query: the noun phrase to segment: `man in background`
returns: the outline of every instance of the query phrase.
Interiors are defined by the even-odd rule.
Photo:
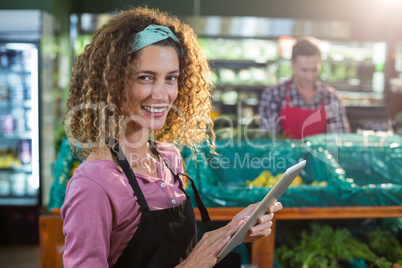
[[[312,37],[304,37],[297,40],[293,47],[292,54],[291,63],[293,71],[293,75],[291,79],[277,85],[266,88],[263,92],[259,103],[260,127],[272,133],[270,135],[283,134],[285,138],[297,139],[301,139],[308,136],[325,133],[345,133],[350,132],[350,127],[343,107],[335,89],[328,85],[318,80],[321,69],[321,51],[319,47],[319,40]]]

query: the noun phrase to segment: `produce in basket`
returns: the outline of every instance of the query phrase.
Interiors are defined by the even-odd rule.
[[[246,182],[249,187],[272,187],[276,182],[283,174],[284,173],[279,173],[275,176],[269,171],[265,171],[267,170],[261,172],[259,176],[258,176],[252,181],[248,181]],[[289,187],[298,186],[303,184],[302,178],[298,175],[294,180]]]

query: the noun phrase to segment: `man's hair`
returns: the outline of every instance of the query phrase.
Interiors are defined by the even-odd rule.
[[[292,54],[292,60],[295,60],[297,56],[301,55],[306,56],[318,55],[321,59],[321,51],[319,45],[319,40],[313,37],[312,37],[306,36],[308,37],[302,37],[297,39],[297,41],[293,47]]]

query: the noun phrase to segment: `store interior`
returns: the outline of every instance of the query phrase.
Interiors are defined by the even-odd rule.
[[[0,2],[0,110],[1,114],[0,151],[0,261],[7,267],[59,267],[48,263],[55,262],[60,266],[63,244],[59,221],[51,227],[40,219],[46,216],[60,218],[59,209],[64,197],[65,185],[79,161],[72,156],[65,141],[66,134],[62,123],[72,66],[91,39],[93,32],[120,10],[133,6],[146,6],[170,12],[192,27],[213,71],[211,79],[214,85],[212,96],[217,144],[223,145],[234,139],[236,144],[219,152],[218,162],[226,157],[235,163],[234,155],[253,158],[275,151],[276,158],[282,157],[294,162],[304,157],[306,149],[313,156],[303,176],[303,184],[285,193],[282,200],[287,207],[305,209],[305,217],[283,213],[275,224],[276,234],[269,247],[276,247],[275,256],[270,256],[271,263],[260,267],[284,267],[290,266],[288,251],[302,259],[314,258],[308,253],[318,249],[311,247],[305,250],[288,242],[295,229],[303,228],[304,243],[325,244],[320,235],[335,238],[342,231],[369,244],[368,237],[383,236],[385,243],[393,243],[402,250],[402,174],[399,168],[402,163],[402,18],[399,14],[402,9],[402,0],[349,0],[327,1],[314,0],[294,1],[255,0],[131,1],[81,0],[17,0]],[[257,106],[263,89],[292,78],[291,51],[294,40],[301,36],[313,36],[321,40],[322,68],[319,79],[337,89],[351,127],[350,136],[319,136],[306,140],[303,144],[290,140],[276,140],[269,136],[261,136],[258,132],[247,135],[243,130],[259,124]],[[260,200],[269,185],[252,189],[247,183],[262,174],[260,170],[241,167],[223,171],[197,164],[197,158],[183,148],[182,155],[189,167],[187,172],[199,182],[198,186],[207,206],[218,210],[213,215],[223,212],[218,209],[245,207],[250,202]],[[237,253],[242,256],[242,267],[257,267],[253,247],[268,247],[268,243],[237,248]],[[269,149],[257,149],[251,152],[244,149],[245,137],[255,144],[269,144]],[[354,260],[343,266],[324,266],[329,267],[368,267]],[[402,265],[402,255],[382,255]],[[327,215],[342,212],[342,207],[348,207],[339,218]],[[316,217],[317,208],[322,209],[323,218]],[[229,126],[223,118],[229,119],[234,124]],[[240,174],[244,179],[232,180]],[[365,210],[369,207],[373,209],[370,214]],[[316,264],[306,267],[325,267]],[[231,219],[221,217],[219,222]],[[309,231],[311,241],[305,237]],[[372,267],[385,267],[378,263]],[[59,193],[59,198],[51,195]]]

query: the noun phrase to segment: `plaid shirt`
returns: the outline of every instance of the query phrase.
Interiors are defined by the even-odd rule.
[[[321,100],[324,100],[325,109],[327,116],[327,129],[328,133],[346,133],[350,132],[350,127],[346,117],[343,105],[338,97],[335,89],[328,85],[319,81],[316,84],[316,96],[306,105],[304,98],[299,94],[292,79],[291,81],[289,95],[289,105],[293,107],[298,107],[308,109],[313,109],[318,110],[321,106]],[[258,108],[260,117],[260,127],[261,129],[270,131],[275,130],[276,134],[282,133],[282,127],[281,123],[276,122],[280,116],[280,112],[286,106],[286,85],[288,81],[266,88],[262,93]]]

